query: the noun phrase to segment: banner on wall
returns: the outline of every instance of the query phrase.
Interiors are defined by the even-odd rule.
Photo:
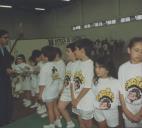
[[[58,37],[60,38],[48,39],[48,41],[50,46],[58,46],[56,47],[61,46],[59,47],[64,46],[65,46],[70,43],[71,43],[71,39],[70,38],[62,37]]]

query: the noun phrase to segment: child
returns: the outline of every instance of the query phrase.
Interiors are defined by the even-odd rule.
[[[24,55],[23,54],[19,54],[16,58],[16,62],[15,69],[14,68],[15,72],[17,72],[20,76],[19,75],[19,80],[16,84],[18,90],[18,87],[20,92],[21,90],[24,94],[22,95],[24,96],[23,103],[25,107],[27,107],[31,105],[31,99],[30,101],[31,95],[31,73],[32,69],[30,65],[26,63],[26,60]]]
[[[68,110],[67,112],[67,107],[71,101],[71,96],[70,87],[73,76],[73,70],[76,66],[78,61],[76,61],[74,53],[75,49],[75,43],[72,43],[68,44],[66,48],[67,48],[66,54],[67,56],[67,58],[69,61],[66,67],[66,70],[65,77],[63,90],[61,94],[60,101],[59,99],[58,107],[61,113],[65,119],[67,123],[67,124],[66,128],[74,128],[75,126],[75,125],[72,120],[70,116]]]
[[[43,65],[41,53],[41,51],[36,49],[32,51],[31,60],[33,71],[31,75],[32,86],[31,90],[34,102],[35,102],[34,105],[33,105],[29,108],[37,108],[36,110],[39,115],[40,113],[42,118],[43,118],[47,116],[46,108],[44,103],[38,100],[37,98],[39,91],[39,84],[38,86],[39,80],[39,74],[40,70]]]
[[[54,110],[56,117],[56,119],[54,123],[57,127],[62,127],[61,119],[60,118],[61,116],[59,111],[57,107],[58,105],[58,103],[57,103],[59,99],[59,97],[61,93],[61,91],[63,87],[63,83],[65,75],[65,64],[63,60],[62,59],[62,53],[60,49],[61,48],[54,47],[54,49],[56,56],[54,62],[55,65],[53,71],[52,69],[53,73],[53,76],[52,76],[54,80],[54,85],[57,86],[58,86],[58,92],[55,93],[58,93],[58,98],[55,103],[54,106]]]
[[[121,83],[123,90],[121,90],[120,95],[121,103],[124,114],[123,115],[125,124],[125,128],[142,128],[142,37],[136,37],[132,39],[128,45],[128,53],[130,57],[130,60],[126,62],[119,67],[118,76],[119,79]]]
[[[75,42],[75,52],[74,52],[77,59],[81,60],[80,63],[75,72],[73,75],[73,83],[71,89],[72,94],[72,98],[73,112],[77,114],[80,118],[82,123],[83,123],[85,127],[90,128],[92,127],[92,121],[94,108],[93,103],[94,97],[92,89],[91,90],[93,83],[93,77],[94,75],[93,70],[94,66],[93,65],[93,61],[89,58],[91,58],[91,52],[93,47],[93,43],[91,40],[87,39],[81,39],[76,41]]]
[[[115,128],[118,127],[119,123],[119,115],[118,111],[119,95],[120,83],[114,77],[115,75],[114,65],[110,57],[105,55],[95,60],[95,71],[97,78],[94,85],[94,92],[95,98],[94,102],[95,110],[94,117],[95,119],[98,123],[99,128],[104,128],[111,127]]]
[[[56,119],[55,111],[54,110],[54,106],[56,101],[58,97],[58,87],[55,83],[54,85],[54,77],[53,79],[54,69],[55,65],[54,62],[56,55],[55,51],[53,50],[56,50],[52,47],[50,46],[47,46],[43,47],[41,51],[42,51],[42,57],[45,63],[43,67],[41,68],[39,76],[39,86],[40,84],[39,90],[40,88],[39,93],[39,98],[43,100],[46,104],[47,108],[49,123],[51,124],[47,125],[44,125],[44,128],[55,128],[55,126],[54,122]]]

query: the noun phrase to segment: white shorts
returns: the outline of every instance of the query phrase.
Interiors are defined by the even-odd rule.
[[[60,100],[61,101],[66,101],[70,102],[72,100],[71,97],[71,93],[70,88],[64,88],[64,89],[61,95]]]
[[[124,120],[125,126],[125,128],[142,128],[142,120],[138,123],[131,122],[131,121],[126,118],[126,115],[125,117],[123,113]]]
[[[92,111],[86,111],[74,108],[72,108],[72,112],[78,115],[81,119],[88,120],[92,119],[94,114],[94,112]]]
[[[98,122],[102,122],[106,120],[108,126],[111,127],[115,127],[119,125],[119,116],[118,109],[105,110],[95,109],[94,116],[95,120]]]

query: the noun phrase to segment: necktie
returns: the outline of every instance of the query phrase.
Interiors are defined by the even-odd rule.
[[[0,50],[1,48],[1,52],[4,57],[4,50],[1,46]]]

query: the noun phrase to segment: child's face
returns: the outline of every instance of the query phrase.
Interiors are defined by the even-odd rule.
[[[42,57],[42,61],[46,63],[48,60],[48,58],[42,54],[41,57]]]
[[[95,71],[97,76],[101,78],[105,78],[108,77],[108,73],[109,73],[107,69],[106,68],[102,66],[97,63],[95,65]]]
[[[76,46],[74,53],[76,58],[78,59],[82,59],[82,50],[77,47]]]
[[[71,60],[71,61],[75,59],[75,55],[73,51],[72,53],[72,50],[69,48],[68,47],[66,51],[67,59]]]
[[[37,61],[35,62],[40,62],[42,59],[42,55],[40,56],[35,59]]]
[[[134,45],[132,48],[128,48],[128,54],[130,55],[130,59],[132,63],[136,64],[142,62],[142,42],[138,42],[135,44]]]
[[[20,64],[24,62],[22,59],[17,59],[16,62],[16,64]]]

